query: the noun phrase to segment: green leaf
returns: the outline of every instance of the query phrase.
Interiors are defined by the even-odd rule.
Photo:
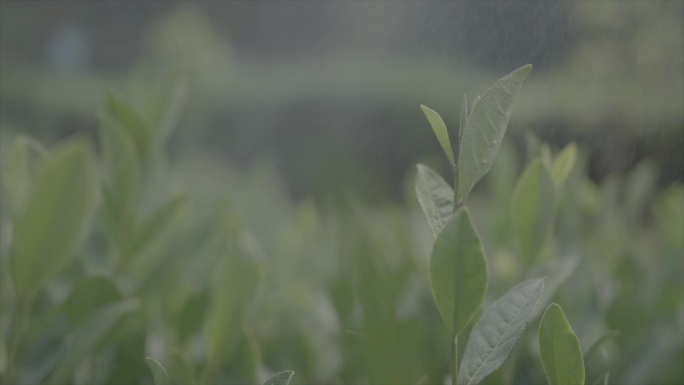
[[[171,385],[172,383],[169,377],[168,373],[162,364],[152,358],[148,357],[145,359],[153,375],[154,383],[156,385]]]
[[[128,133],[133,140],[140,156],[144,158],[151,144],[151,133],[147,124],[141,114],[133,107],[119,98],[110,94],[107,98],[107,110],[112,117],[117,120]]]
[[[585,372],[582,352],[579,341],[568,322],[560,306],[553,302],[547,308],[541,320],[539,328],[539,349],[544,369],[549,385],[583,385],[585,381]]]
[[[457,336],[463,331],[479,308],[486,292],[488,278],[487,267],[481,242],[473,226],[466,207],[458,210],[437,238],[434,245],[429,265],[430,280],[433,296],[447,328],[452,336]]]
[[[533,279],[521,283],[515,286],[486,309],[472,330],[461,362],[458,383],[462,385],[475,385],[502,365],[511,355],[519,337],[532,317],[544,287],[543,279]]]
[[[164,145],[174,128],[182,111],[182,107],[186,100],[189,86],[189,79],[186,77],[182,77],[175,82],[164,107],[163,111],[159,120],[159,126],[155,138],[158,146]]]
[[[473,103],[472,111],[467,119],[460,146],[458,158],[458,180],[457,205],[463,202],[476,182],[489,171],[503,138],[519,92],[524,80],[531,69],[531,65],[526,65],[514,71],[497,82]]]
[[[565,147],[555,159],[551,168],[551,174],[554,184],[557,188],[561,186],[570,174],[574,166],[576,158],[577,149],[575,143],[570,143]]]
[[[197,384],[195,369],[184,351],[179,349],[174,349],[171,353],[170,357],[171,361],[170,366],[171,378],[174,378],[177,383],[187,385],[193,385]]]
[[[549,236],[553,220],[555,192],[553,182],[547,170],[539,159],[535,159],[527,168],[517,183],[512,195],[510,212],[514,235],[522,257],[528,264],[534,260],[543,248]]]
[[[62,306],[62,311],[69,319],[72,324],[77,324],[82,320],[86,318],[88,314],[103,305],[109,303],[122,300],[122,295],[114,283],[109,278],[102,276],[90,276],[82,279],[78,282],[68,299]]]
[[[218,368],[235,353],[238,343],[244,336],[242,323],[245,311],[251,300],[259,282],[259,272],[253,258],[237,249],[233,255],[229,255],[224,268],[217,270],[223,273],[213,282],[212,296],[206,320],[206,328],[208,335],[208,352],[209,364],[212,370]]]
[[[453,214],[453,191],[449,185],[444,181],[440,175],[428,167],[421,164],[417,164],[418,172],[416,183],[416,192],[419,203],[427,219],[431,230],[435,238],[436,238]]]
[[[7,192],[14,211],[17,212],[23,208],[32,185],[35,164],[38,160],[42,160],[50,156],[47,151],[41,144],[30,138],[23,135],[17,135],[7,157],[3,159],[2,169],[0,174],[2,184]],[[31,150],[38,155],[36,162],[31,161],[36,157],[31,157]]]
[[[447,128],[444,122],[439,114],[433,110],[423,105],[419,106],[427,118],[436,136],[439,143],[448,159],[453,170],[455,170],[456,166],[453,152]]]
[[[167,224],[172,220],[174,216],[183,206],[187,200],[185,196],[180,196],[168,201],[153,211],[147,219],[142,223],[133,240],[131,248],[131,253],[135,253],[139,251],[150,241],[160,234]]]
[[[18,296],[26,297],[39,288],[49,279],[72,261],[88,228],[88,223],[96,202],[96,181],[90,148],[84,139],[72,139],[58,149],[51,160],[46,163],[40,172],[24,208],[19,214],[14,229],[14,239],[12,259],[12,272]]]
[[[273,376],[264,383],[264,385],[288,385],[291,379],[295,372],[290,370],[286,370],[278,373]]]
[[[87,357],[94,355],[97,348],[101,343],[122,320],[125,316],[130,314],[139,308],[139,301],[135,299],[129,299],[105,306],[95,312],[82,322],[68,338],[70,342],[66,347],[61,360],[56,368],[45,383],[70,383],[72,374],[77,365]]]

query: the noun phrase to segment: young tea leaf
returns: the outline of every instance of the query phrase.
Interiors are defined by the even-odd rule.
[[[421,164],[417,164],[418,172],[416,183],[416,192],[419,203],[428,221],[430,227],[435,238],[436,238],[453,214],[453,189],[442,179],[440,175],[428,167]]]
[[[427,118],[437,138],[439,143],[448,159],[452,168],[455,169],[456,167],[454,156],[447,128],[444,122],[439,114],[433,110],[423,105],[419,106]]]
[[[511,200],[510,212],[514,235],[523,259],[529,263],[533,262],[545,245],[553,222],[555,191],[552,180],[547,170],[538,158],[530,164],[516,184]]]
[[[473,226],[466,207],[458,210],[436,239],[431,256],[429,270],[432,293],[445,325],[453,337],[457,336],[463,331],[479,308],[484,298],[487,286],[488,276],[487,267],[481,242]]]
[[[502,365],[511,355],[519,337],[534,314],[534,310],[543,291],[544,283],[542,279],[533,279],[521,283],[515,286],[485,310],[470,334],[460,367],[458,383],[464,385],[475,385]]]
[[[585,372],[582,352],[579,341],[568,322],[559,304],[552,303],[547,308],[541,320],[539,330],[539,349],[544,369],[549,385],[583,385],[585,381]]]
[[[574,166],[576,158],[577,149],[575,143],[570,143],[563,149],[553,162],[551,169],[551,175],[556,188],[560,187],[570,174]]]
[[[145,359],[153,375],[154,383],[156,385],[171,385],[172,383],[169,377],[168,373],[162,364],[152,358],[148,357]]]
[[[278,373],[273,376],[264,383],[264,385],[288,385],[291,379],[295,372],[290,370],[286,370]]]
[[[46,281],[72,261],[88,227],[88,223],[96,202],[96,181],[90,148],[84,139],[72,139],[56,151],[53,158],[46,162],[39,173],[29,196],[23,209],[19,214],[14,229],[14,239],[12,259],[12,272],[18,296],[26,297],[43,285]]]
[[[532,68],[530,64],[516,70],[498,81],[479,98],[473,104],[472,111],[467,118],[461,141],[459,145],[458,166],[458,181],[457,204],[463,203],[475,183],[488,172],[494,160],[499,147],[502,141],[519,92],[524,80]]]

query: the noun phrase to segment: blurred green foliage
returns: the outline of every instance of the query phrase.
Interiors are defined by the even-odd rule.
[[[536,69],[519,101],[509,130],[519,144],[525,131],[534,130],[543,140],[559,147],[575,140],[590,153],[590,175],[601,180],[614,172],[626,173],[639,160],[649,158],[664,171],[658,176],[662,183],[682,179],[681,159],[684,153],[680,130],[684,121],[684,54],[684,5],[680,2],[655,1],[614,4],[610,2],[488,3],[301,4],[294,2],[265,8],[242,3],[110,6],[66,5],[63,12],[92,33],[93,65],[81,71],[65,72],[39,59],[55,34],[32,32],[21,20],[48,16],[50,8],[3,4],[3,49],[0,60],[2,114],[0,128],[4,133],[25,132],[47,143],[76,132],[93,133],[105,90],[127,90],[147,94],[152,84],[165,84],[179,75],[187,75],[192,86],[184,116],[185,128],[173,138],[174,153],[203,148],[244,166],[270,156],[294,195],[329,195],[343,189],[373,200],[395,197],[413,162],[435,155],[437,148],[419,126],[425,124],[415,112],[416,100],[445,111],[465,93],[481,93],[480,85],[494,80],[504,69],[532,62]],[[110,17],[132,24],[125,32],[105,21]],[[452,125],[457,116],[444,116],[447,125]],[[63,19],[47,19],[47,25],[59,24]]]
[[[168,140],[176,124],[178,103],[185,91],[181,81],[157,98],[141,102],[111,94],[101,113],[97,141],[71,136],[48,150],[21,136],[15,137],[10,151],[3,151],[0,248],[1,300],[0,375],[4,383],[151,383],[161,372],[147,368],[145,357],[153,357],[167,368],[169,378],[185,383],[262,383],[284,368],[297,371],[291,383],[403,383],[422,384],[443,383],[449,366],[448,337],[432,298],[428,276],[428,252],[434,237],[411,194],[402,205],[390,200],[371,206],[355,198],[293,201],[286,192],[277,169],[265,162],[243,172],[231,170],[206,152],[168,162]],[[584,348],[588,384],[609,372],[610,384],[682,383],[681,361],[684,357],[684,287],[683,279],[684,186],[680,183],[657,189],[657,169],[645,161],[624,177],[612,176],[599,185],[587,176],[588,155],[581,145],[576,150],[576,166],[570,170],[559,165],[565,156],[531,136],[527,159],[521,159],[505,140],[482,189],[467,201],[483,242],[490,276],[486,305],[522,280],[548,275],[544,301],[558,300]],[[528,175],[543,163],[553,201],[553,225],[543,247],[533,253],[514,247],[525,242],[515,230],[517,191],[531,191],[537,184],[519,176],[524,168]],[[487,383],[545,383],[534,332],[524,332],[510,361],[483,381]],[[21,225],[41,207],[38,225]],[[543,204],[529,193],[526,205]]]

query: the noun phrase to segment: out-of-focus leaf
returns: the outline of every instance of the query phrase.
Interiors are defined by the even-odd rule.
[[[638,221],[640,217],[648,206],[657,185],[658,173],[658,168],[650,161],[642,161],[631,171],[627,179],[624,190],[625,194],[624,203],[625,201],[625,208],[628,212],[630,221]]]
[[[545,245],[549,236],[554,214],[554,196],[555,192],[552,179],[540,160],[534,160],[527,168],[519,180],[513,192],[510,209],[513,232],[522,257],[528,264],[534,261]]]
[[[88,227],[88,222],[96,203],[96,183],[91,151],[85,139],[77,138],[69,141],[56,151],[53,158],[45,164],[38,176],[24,208],[19,214],[14,229],[14,239],[12,259],[12,271],[17,294],[21,297],[26,297],[43,285],[48,279],[70,263],[73,259]]]
[[[437,237],[451,217],[453,213],[453,191],[449,185],[442,179],[440,175],[428,167],[418,163],[418,173],[416,181],[416,194],[420,205],[427,219],[431,230],[435,238]]]
[[[269,379],[263,384],[265,385],[288,385],[291,379],[295,372],[290,370],[286,370],[288,371],[283,371],[276,374]]]
[[[180,196],[168,201],[152,212],[146,220],[142,224],[139,230],[136,234],[131,247],[131,252],[135,253],[143,248],[145,244],[155,238],[173,218],[176,213],[183,207],[187,200],[185,196]]]
[[[62,358],[55,369],[46,382],[47,383],[69,383],[74,370],[79,363],[86,357],[94,354],[95,350],[101,343],[125,317],[135,311],[139,308],[139,301],[135,299],[131,299],[104,306],[84,319],[68,338],[69,343],[66,347]]]
[[[165,105],[159,121],[160,122],[155,137],[156,143],[160,146],[166,143],[166,141],[175,127],[181,112],[182,112],[182,107],[186,99],[188,90],[189,83],[188,78],[184,77],[175,82]]]
[[[183,306],[181,314],[177,318],[178,337],[180,342],[183,343],[197,330],[201,327],[202,322],[206,314],[206,310],[208,302],[208,295],[206,292],[202,291],[188,298]]]
[[[6,159],[3,159],[2,169],[0,175],[0,181],[9,195],[13,210],[16,212],[21,211],[32,186],[33,175],[35,170],[32,163],[38,163],[32,161],[31,150],[38,155],[36,160],[41,161],[49,156],[48,152],[41,144],[30,138],[22,135],[18,135],[13,144]]]
[[[543,291],[544,283],[542,279],[533,279],[521,283],[515,286],[486,309],[471,331],[460,367],[458,383],[464,385],[474,385],[501,366],[511,355],[519,337],[534,314],[534,310]]]
[[[531,65],[526,65],[514,71],[498,81],[473,103],[472,111],[468,117],[461,141],[458,158],[458,178],[457,205],[463,202],[476,182],[489,171],[505,133],[507,125],[523,82],[531,69]]]
[[[431,257],[429,270],[432,293],[445,325],[453,337],[457,336],[463,331],[479,308],[486,292],[488,276],[487,267],[481,242],[473,226],[466,207],[458,210],[437,238],[434,245]]]
[[[107,98],[107,110],[121,125],[129,134],[133,140],[140,156],[144,158],[151,144],[151,133],[147,124],[144,119],[136,109],[116,96],[110,94]]]
[[[148,357],[145,359],[153,375],[154,383],[156,385],[171,385],[172,383],[168,374],[168,373],[162,364],[152,358]]]
[[[608,330],[595,340],[584,349],[583,350],[583,357],[587,357],[600,346],[604,342],[621,334],[621,330]]]
[[[551,169],[551,174],[554,184],[558,188],[563,184],[570,174],[574,166],[577,153],[577,149],[575,143],[570,143],[563,149],[553,162]]]
[[[535,310],[535,317],[540,314],[545,310],[545,306],[550,303],[559,287],[574,273],[580,262],[580,258],[576,255],[569,255],[556,260],[550,261],[546,261],[542,264],[533,266],[529,271],[528,278],[539,277],[549,277],[545,280],[544,291]]]
[[[420,107],[428,120],[437,139],[445,154],[449,160],[452,170],[456,168],[455,160],[447,128],[444,122],[439,114],[433,110],[423,105],[420,106]]]
[[[583,385],[585,381],[585,371],[582,353],[579,341],[567,320],[560,306],[553,302],[547,308],[540,322],[539,331],[539,350],[547,380],[550,385]]]
[[[229,255],[224,268],[219,270],[222,274],[216,277],[213,288],[208,311],[207,322],[209,365],[213,368],[219,367],[234,354],[243,332],[243,318],[245,310],[251,300],[259,282],[259,273],[255,261],[243,252],[237,251],[235,255]]]
[[[183,351],[177,349],[171,352],[171,359],[170,370],[171,374],[170,377],[180,384],[193,385],[197,384],[195,371],[189,359]]]
[[[64,313],[69,319],[72,324],[77,324],[87,316],[91,312],[104,304],[121,300],[122,296],[119,290],[116,286],[109,278],[102,276],[90,276],[82,279],[77,283],[72,293],[62,307]]]

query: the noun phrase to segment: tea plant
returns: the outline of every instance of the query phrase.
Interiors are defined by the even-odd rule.
[[[471,330],[463,358],[459,364],[459,338],[479,311],[487,291],[488,273],[482,244],[470,218],[469,211],[463,205],[472,187],[489,171],[501,144],[521,86],[532,66],[526,65],[501,79],[482,95],[476,98],[469,112],[465,96],[462,104],[457,157],[453,152],[447,128],[439,114],[425,106],[421,106],[451,166],[454,182],[453,190],[438,174],[423,165],[419,165],[416,190],[419,201],[436,239],[432,250],[429,273],[433,296],[452,341],[451,379],[454,384],[477,384],[501,366],[511,355],[518,339],[533,316],[544,291],[544,279],[534,279],[518,284],[484,310]],[[511,215],[514,220],[522,255],[532,260],[542,248],[548,235],[554,210],[553,193],[554,183],[559,186],[567,177],[574,162],[574,147],[570,147],[558,157],[553,167],[554,179],[540,160],[533,162],[523,175],[514,192]],[[580,364],[562,362],[570,353],[563,351],[567,333],[574,336],[556,304],[547,311],[548,319],[560,312],[561,324],[557,325],[552,321],[542,322],[542,354],[550,384],[584,384],[584,368],[579,354]],[[554,350],[552,346],[559,346],[561,351]]]

